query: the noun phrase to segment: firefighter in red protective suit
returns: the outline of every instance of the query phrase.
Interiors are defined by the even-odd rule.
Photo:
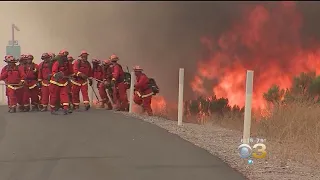
[[[25,64],[20,66],[19,68],[23,71],[25,75],[24,78],[25,82],[25,86],[23,96],[24,111],[30,111],[30,98],[31,100],[31,107],[32,105],[31,111],[35,111],[39,110],[39,95],[38,97],[39,91],[38,76],[39,66],[33,62],[34,57],[30,54],[28,54],[22,62],[26,61],[25,62]]]
[[[73,105],[72,100],[72,84],[70,80],[69,79],[68,88],[69,88],[68,91],[69,103],[70,109],[74,107],[71,106]],[[70,55],[68,55],[67,59],[68,57],[68,62],[73,65],[73,63],[75,59]]]
[[[101,97],[99,108],[104,108],[104,105],[106,101],[106,94],[105,89],[104,87],[100,88],[101,84],[103,84],[102,82],[104,78],[103,77],[103,68],[99,59],[93,58],[92,61],[92,76],[97,82],[97,88],[99,91],[100,99]]]
[[[50,61],[52,61],[55,56],[56,56],[55,53],[50,52],[48,53],[50,57]]]
[[[113,108],[113,104],[111,102],[113,98],[113,90],[111,85],[112,75],[113,69],[112,64],[110,60],[104,60],[103,65],[103,75],[104,79],[103,80],[103,84],[101,84],[101,91],[103,86],[104,90],[105,88],[106,98],[107,110],[112,110]],[[109,95],[109,97],[108,97],[107,92]],[[109,98],[110,97],[110,100]]]
[[[73,67],[74,77],[75,77],[72,81],[71,79],[72,85],[72,93],[73,103],[74,109],[79,109],[80,101],[80,90],[82,95],[83,98],[83,102],[86,110],[89,110],[90,106],[90,102],[88,92],[88,81],[90,86],[92,86],[92,68],[90,62],[88,62],[88,55],[89,55],[86,51],[82,51],[79,57],[81,58],[74,62]]]
[[[49,97],[50,93],[49,89],[51,74],[52,65],[50,61],[51,56],[47,53],[43,53],[41,57],[42,61],[43,60],[39,65],[38,82],[41,83],[41,97],[40,102],[42,107],[41,111],[43,112],[48,110],[47,105],[48,107],[49,101]]]
[[[113,88],[113,97],[115,105],[115,110],[120,111],[128,111],[129,107],[126,90],[127,90],[126,86],[124,82],[124,72],[122,66],[116,62],[120,59],[115,55],[114,54],[110,56],[110,60],[112,64],[111,67],[113,68],[112,75],[111,85]]]
[[[6,56],[4,61],[8,63],[9,64],[4,67],[3,67],[1,71],[0,80],[1,80],[5,81],[6,85],[6,94],[8,98],[8,102],[9,112],[11,113],[15,113],[16,109],[17,103],[21,106],[23,107],[22,102],[24,78],[23,70],[21,72],[16,64],[18,61],[13,58],[13,56]]]
[[[18,61],[19,63],[18,67],[19,66],[21,66],[26,64],[26,59],[27,59],[25,54],[21,54],[21,55]]]
[[[55,60],[52,66],[52,76],[51,76],[49,88],[50,92],[50,100],[51,114],[56,114],[56,108],[57,104],[59,101],[62,103],[65,116],[66,115],[72,112],[69,108],[68,87],[68,81],[69,77],[73,74],[72,68],[72,64],[68,61],[67,57],[69,53],[67,51],[63,50],[61,51],[60,51],[59,55],[55,57]]]
[[[26,63],[27,55],[25,54],[21,54],[21,55],[18,61],[19,64],[17,65],[19,69],[19,71],[24,73],[23,70],[23,68],[22,67],[26,65]],[[21,94],[21,99],[18,101],[21,101],[21,105],[19,105],[19,111],[24,112],[26,108],[24,107],[23,100],[23,95],[25,92],[27,88],[25,86],[20,90]]]
[[[73,62],[75,59],[70,55],[67,56],[69,63],[73,64]]]
[[[105,108],[105,105],[107,105],[107,110],[111,110],[112,108],[112,106],[110,102],[109,101],[106,90],[107,86],[106,88],[107,83],[106,83],[108,78],[106,76],[106,66],[109,66],[110,62],[109,60],[109,63],[104,61],[104,62],[101,66],[101,61],[96,59],[94,59],[92,60],[93,68],[93,78],[97,80],[97,86],[99,94],[101,98],[100,105],[99,107],[101,108]],[[109,85],[110,86],[110,78],[108,86]]]
[[[133,69],[135,73],[136,78],[136,82],[134,86],[135,91],[134,98],[134,102],[137,104],[142,106],[144,112],[148,112],[146,113],[150,116],[152,116],[153,112],[152,114],[151,101],[153,93],[154,94],[152,90],[149,86],[149,79],[142,71],[144,70],[139,66],[135,66]]]

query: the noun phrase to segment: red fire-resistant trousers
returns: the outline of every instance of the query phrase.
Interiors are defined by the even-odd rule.
[[[100,97],[101,97],[101,100],[103,104],[107,104],[108,108],[108,109],[112,109],[112,105],[110,101],[109,100],[108,95],[107,97],[107,92],[105,91],[107,91],[104,84],[99,82],[97,85]]]
[[[55,109],[55,107],[57,103],[60,99],[60,103],[63,105],[63,109],[67,110],[69,107],[68,90],[68,86],[59,86],[54,84],[50,84],[49,86],[50,96],[50,104],[51,110]]]
[[[144,97],[139,97],[139,95],[135,92],[133,101],[138,105],[141,105],[143,109],[144,112],[148,112],[147,113],[150,117],[153,113],[152,112],[151,104],[152,96]],[[152,92],[151,90],[147,90],[146,92],[141,93],[141,95],[145,95],[150,93]]]
[[[127,90],[125,85],[124,82],[120,82],[122,83],[118,83],[113,89],[113,99],[117,109],[123,110],[127,110],[128,108],[128,103],[127,94],[126,90]]]
[[[22,104],[23,92],[23,88],[14,90],[15,89],[8,88],[7,86],[6,90],[6,94],[8,98],[8,106],[11,107],[16,107],[17,104],[21,105]]]
[[[49,86],[46,86],[42,85],[41,90],[41,101],[40,99],[41,104],[43,107],[47,107],[47,106],[49,103],[49,99],[50,91]]]
[[[90,103],[88,93],[88,84],[83,85],[79,86],[74,84],[72,84],[72,103],[77,106],[80,105],[80,90],[83,98],[83,103],[87,105]]]
[[[39,88],[37,86],[30,89],[28,88],[30,87],[26,87],[24,90],[23,97],[23,103],[25,107],[30,106],[30,98],[31,100],[31,104],[34,105],[34,106],[39,104],[39,95],[38,97],[39,92]]]

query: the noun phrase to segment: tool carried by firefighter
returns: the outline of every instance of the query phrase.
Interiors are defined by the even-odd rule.
[[[111,97],[108,89],[106,89],[106,93],[110,103],[111,103],[113,109],[115,106],[115,105]]]
[[[127,72],[124,72],[124,82],[126,86],[127,89],[130,89],[131,85],[131,74],[129,70],[128,66],[126,66],[127,70]]]
[[[90,86],[97,100],[100,102],[99,97],[98,98],[97,94],[92,86]]]
[[[79,109],[80,103],[80,93],[81,91],[84,106],[86,111],[90,109],[90,101],[88,93],[88,85],[91,86],[93,82],[91,78],[92,78],[92,68],[90,63],[88,59],[89,54],[85,51],[81,51],[81,53],[79,56],[80,58],[74,62],[73,67],[73,72],[75,75],[75,79],[71,80],[72,84],[72,92],[73,104],[75,108],[75,109]]]
[[[104,84],[106,89],[106,93],[107,97],[113,108],[115,107],[114,103],[110,95],[109,91],[112,90],[112,86],[108,85],[105,84],[105,81],[100,80],[95,78],[91,78],[94,79],[96,81]],[[97,99],[99,100],[98,97]],[[96,96],[97,98],[97,95]]]

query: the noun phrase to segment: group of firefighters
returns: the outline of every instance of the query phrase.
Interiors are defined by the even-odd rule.
[[[131,85],[130,83],[131,79],[130,73],[124,71],[121,65],[118,63],[119,57],[113,54],[106,60],[92,59],[91,64],[88,60],[89,54],[83,50],[76,60],[65,50],[61,50],[58,55],[51,53],[43,53],[41,57],[42,62],[39,64],[34,63],[34,56],[30,54],[23,54],[18,60],[10,55],[5,56],[5,61],[7,64],[1,71],[0,80],[5,81],[6,93],[8,100],[9,113],[14,113],[18,110],[22,112],[35,111],[40,111],[44,112],[50,110],[51,114],[56,114],[61,107],[65,116],[73,111],[79,109],[80,103],[80,90],[81,92],[84,106],[86,111],[90,109],[90,102],[88,92],[89,85],[94,90],[92,86],[93,80],[97,81],[97,87],[100,97],[99,103],[100,108],[105,108],[109,110],[124,111],[128,111],[129,107],[127,92]],[[133,69],[136,77],[136,82],[134,85],[134,103],[141,105],[143,109],[148,115],[152,115],[151,103],[152,95],[155,95],[159,90],[154,80],[148,77],[143,73],[143,69],[136,65]]]

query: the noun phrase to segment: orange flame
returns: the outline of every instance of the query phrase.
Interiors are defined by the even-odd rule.
[[[228,97],[230,105],[244,105],[245,90],[246,70],[254,70],[254,82],[253,107],[265,108],[264,103],[263,94],[274,84],[278,85],[282,88],[287,88],[291,86],[292,77],[302,72],[315,70],[318,74],[320,71],[320,48],[312,49],[308,49],[303,46],[300,32],[302,25],[302,16],[297,10],[295,6],[295,2],[284,2],[276,4],[277,6],[269,9],[262,5],[258,5],[245,12],[240,22],[234,23],[232,27],[215,40],[205,37],[201,39],[201,43],[206,47],[207,55],[198,62],[198,70],[193,80],[190,84],[194,92],[206,96],[214,94],[218,97]],[[206,83],[210,83],[212,89],[204,89]]]
[[[157,95],[155,96],[154,97],[153,95],[152,102],[151,106],[154,113],[155,114],[165,114],[167,109],[166,110],[167,104],[164,98],[164,97]]]
[[[157,115],[165,115],[166,113],[167,108],[167,104],[164,98],[164,97],[157,95],[152,97],[151,106],[152,109],[154,114]],[[133,106],[133,112],[137,113],[139,114],[143,112],[142,109],[142,107],[134,103]]]

